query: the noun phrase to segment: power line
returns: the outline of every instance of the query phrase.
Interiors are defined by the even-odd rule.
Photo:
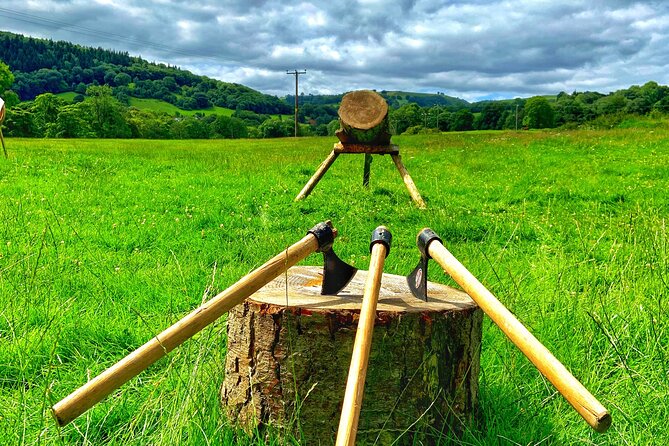
[[[295,76],[295,137],[299,136],[298,135],[298,83],[299,75],[306,74],[306,69],[301,71],[296,70],[290,71],[286,71],[286,74],[293,75]]]

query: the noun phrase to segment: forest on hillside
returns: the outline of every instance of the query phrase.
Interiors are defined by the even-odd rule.
[[[0,60],[9,66],[14,75],[14,83],[11,88],[19,97],[21,101],[31,100],[44,93],[59,93],[73,91],[83,95],[90,86],[107,85],[111,87],[114,95],[122,104],[129,97],[157,99],[173,104],[184,110],[206,109],[213,105],[226,108],[252,111],[257,113],[272,114],[291,113],[291,107],[277,97],[263,94],[245,86],[216,80],[168,65],[151,63],[137,57],[132,57],[125,53],[99,48],[90,48],[66,42],[32,38],[0,31]]]
[[[5,135],[20,137],[73,137],[178,139],[272,137],[293,136],[295,123],[284,115],[292,114],[294,95],[282,99],[263,94],[245,86],[216,80],[173,67],[149,62],[125,53],[0,32],[0,91],[7,104]],[[470,103],[441,93],[429,94],[380,90],[390,107],[389,120],[392,134],[479,130],[561,128],[612,128],[630,116],[669,115],[669,87],[651,82],[606,94],[595,92],[561,92],[556,96]],[[298,114],[300,135],[333,135],[338,126],[337,109],[342,95],[302,95]],[[169,113],[131,106],[131,98],[146,99],[174,105],[178,111]],[[214,106],[232,110],[230,115],[203,112]]]

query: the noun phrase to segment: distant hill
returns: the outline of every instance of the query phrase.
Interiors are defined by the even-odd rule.
[[[419,93],[399,91],[389,91],[383,90],[377,92],[386,99],[391,107],[397,108],[410,103],[415,103],[422,107],[442,106],[448,109],[457,110],[469,107],[470,103],[462,99],[449,96],[439,93],[435,94],[427,93]],[[338,95],[312,95],[314,94],[301,95],[299,99],[301,104],[325,105],[338,105],[343,97],[343,93]],[[286,104],[293,104],[295,95],[289,95],[285,97]]]
[[[155,99],[167,102],[185,110],[204,110],[213,107],[247,110],[265,114],[291,114],[292,107],[277,97],[264,94],[243,85],[219,81],[168,65],[152,63],[124,52],[80,46],[67,42],[33,38],[6,32],[0,32],[0,59],[8,65],[15,76],[15,82],[12,88],[22,100],[30,100],[43,93],[53,93],[74,92],[83,94],[89,85],[108,85],[113,88],[115,96],[128,104],[128,98]]]

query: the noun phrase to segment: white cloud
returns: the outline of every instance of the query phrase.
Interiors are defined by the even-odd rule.
[[[290,94],[294,85],[285,73],[285,69],[306,68],[308,72],[300,83],[306,93],[336,93],[362,88],[440,91],[467,99],[500,95],[525,96],[589,89],[608,91],[654,80],[662,84],[669,84],[669,4],[662,2],[631,2],[623,0],[574,0],[563,2],[527,0],[479,0],[317,1],[288,3],[277,0],[194,0],[187,2],[163,0],[98,0],[92,3],[81,0],[28,0],[4,0],[0,15],[5,30],[127,51],[145,58],[183,66],[195,72],[246,85],[271,94]]]

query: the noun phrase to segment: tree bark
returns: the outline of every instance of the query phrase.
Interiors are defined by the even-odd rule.
[[[220,392],[225,413],[232,424],[251,432],[262,432],[266,427],[282,436],[292,436],[301,440],[303,444],[334,444],[355,335],[366,271],[359,271],[348,286],[337,296],[320,296],[321,270],[316,267],[294,267],[229,313],[226,375]],[[445,286],[430,283],[428,289],[429,301],[424,302],[411,296],[404,277],[384,274],[372,341],[371,353],[358,429],[358,444],[391,444],[435,443],[441,435],[459,434],[471,425],[478,408],[478,379],[482,313],[465,293]]]
[[[390,144],[390,135],[388,127],[388,106],[384,98],[374,91],[363,90],[348,93],[343,98],[338,112],[340,120],[340,129],[335,133],[343,144],[361,144],[383,146]]]

